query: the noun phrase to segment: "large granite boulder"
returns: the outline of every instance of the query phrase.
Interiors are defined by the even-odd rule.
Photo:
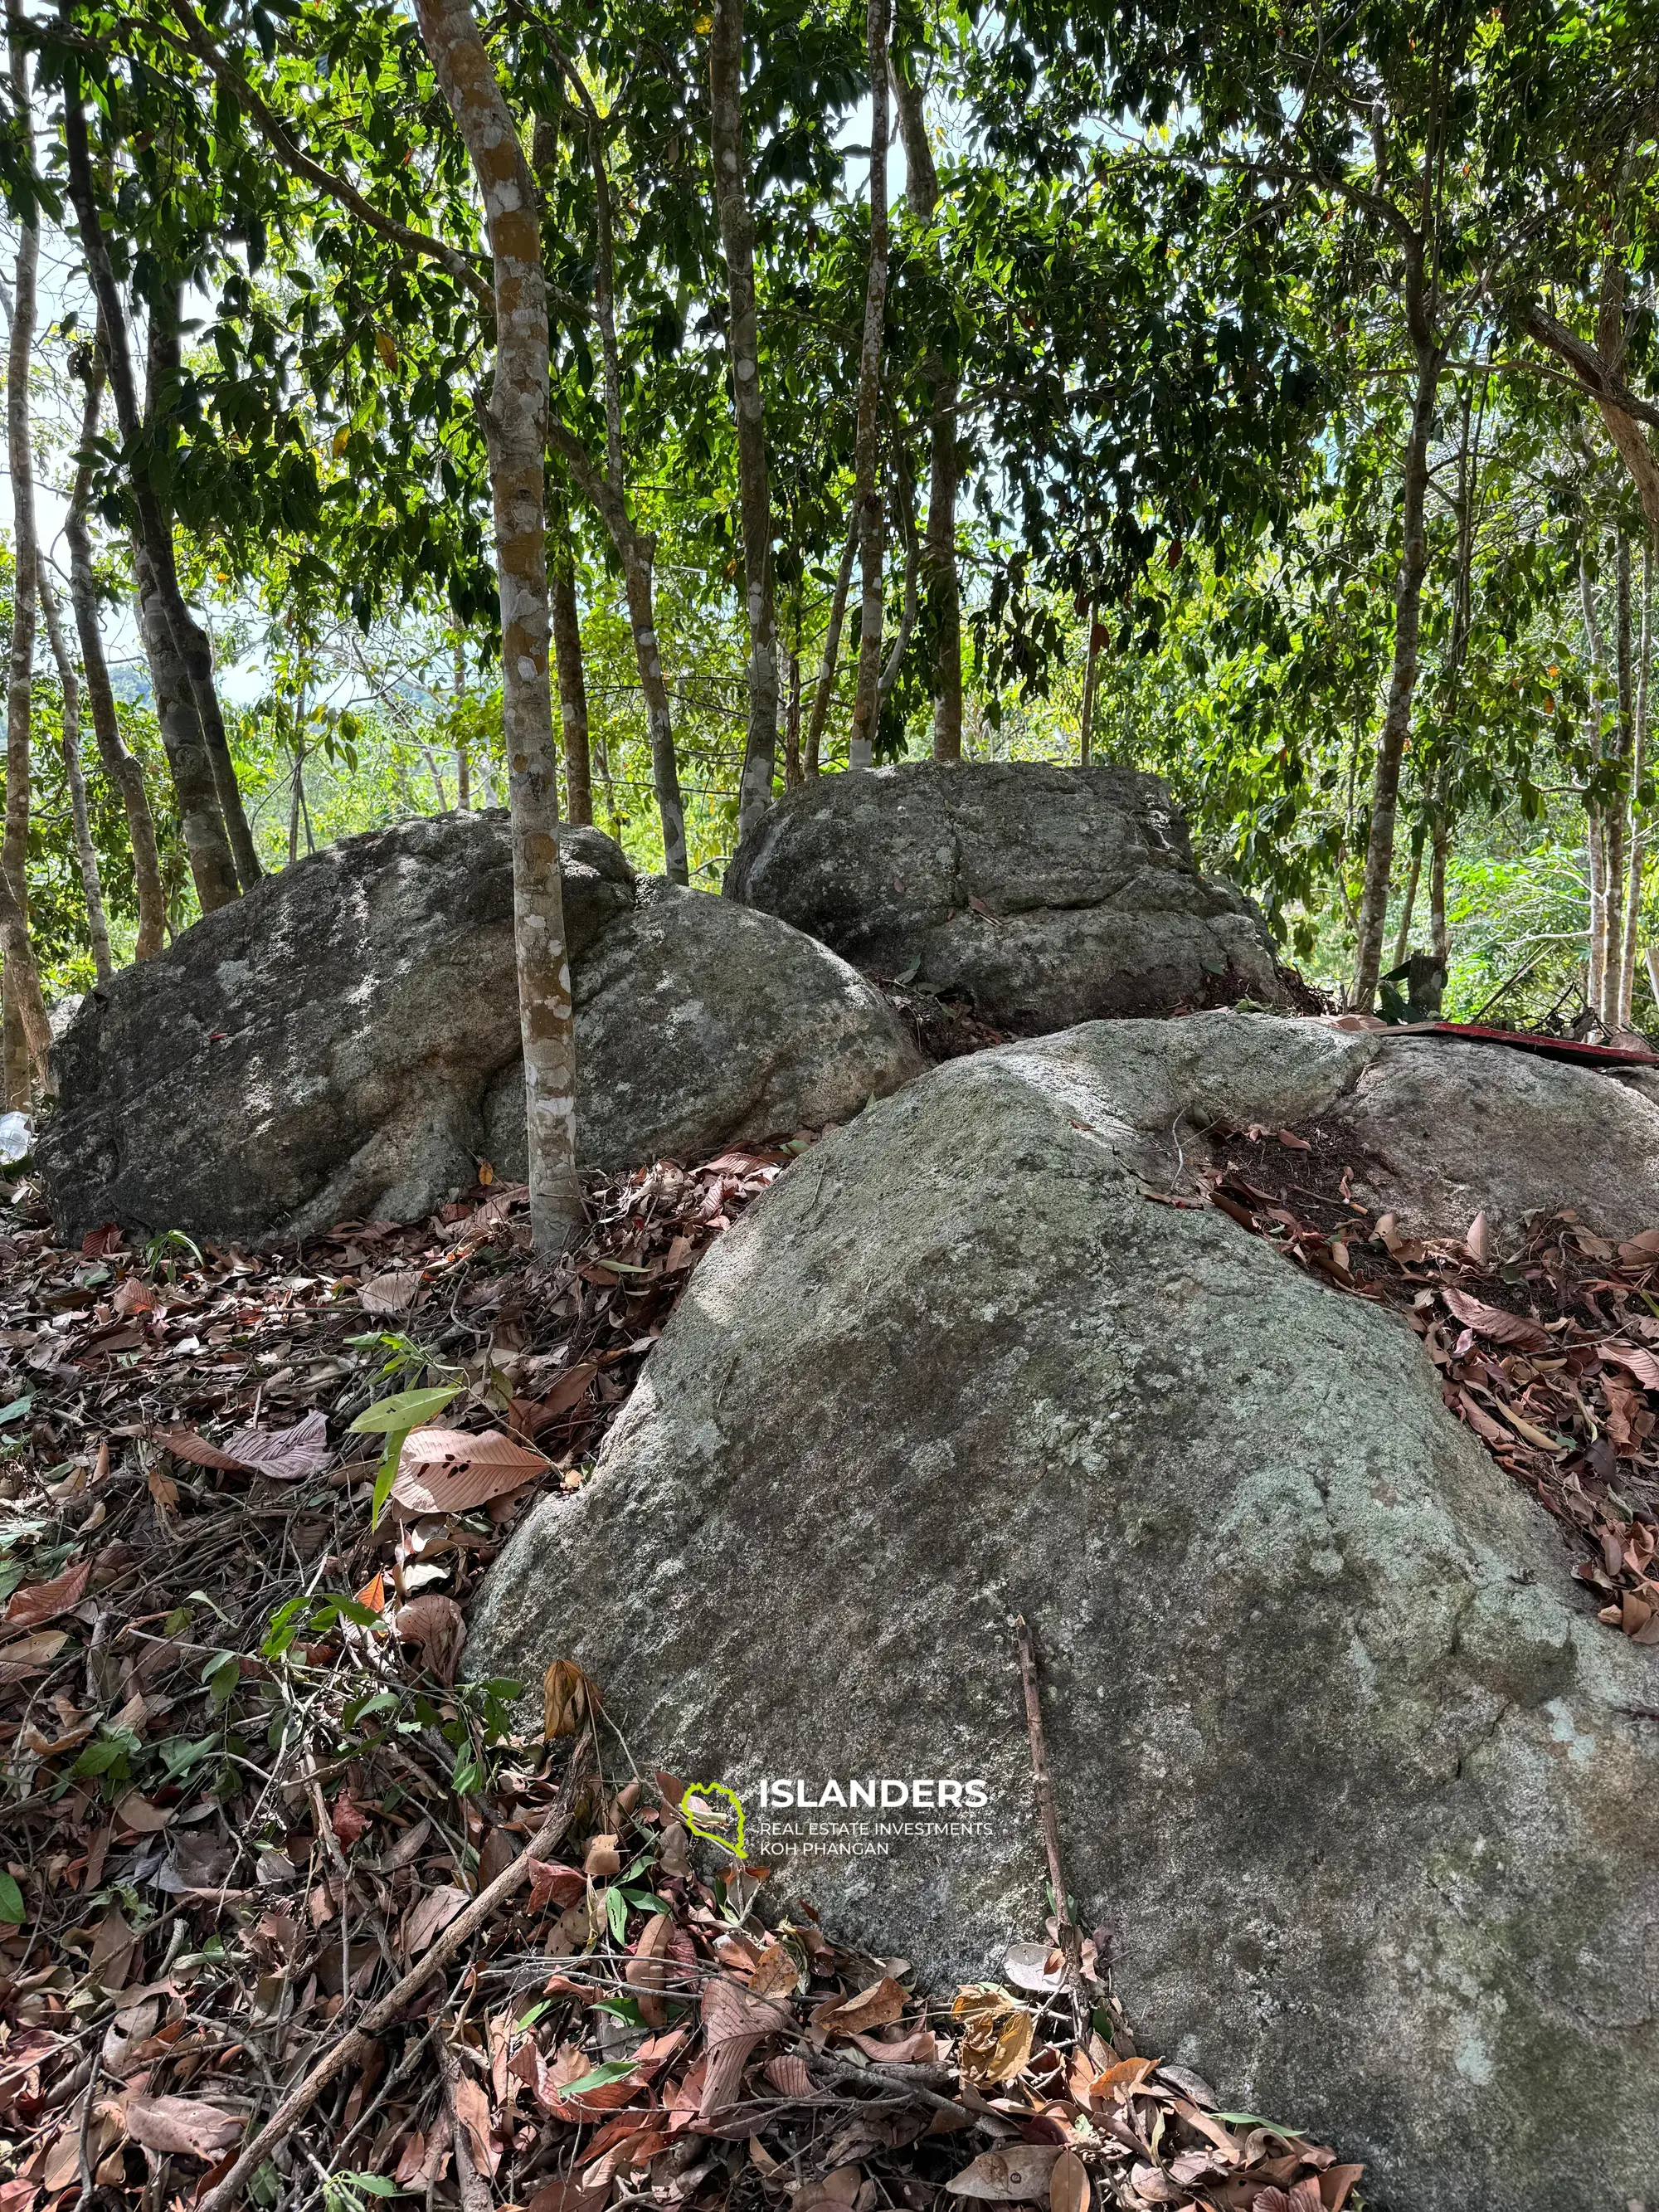
[[[1013,1034],[1037,1034],[1101,1017],[1155,1015],[1251,999],[1277,1005],[1287,997],[1260,913],[1236,889],[1196,872],[1186,826],[1159,778],[1122,768],[918,763],[820,779],[782,799],[741,842],[725,879],[727,896],[782,917],[867,971],[967,997],[981,1017]]]
[[[1009,1617],[1027,1615],[1046,1657],[1047,1729],[1068,1876],[1085,1918],[1110,1930],[1113,1972],[1141,2047],[1197,2067],[1234,2107],[1286,2118],[1368,2162],[1367,2201],[1410,2212],[1616,2212],[1659,2178],[1659,1658],[1598,1625],[1547,1517],[1443,1407],[1433,1366],[1396,1315],[1322,1286],[1217,1212],[1154,1202],[1202,1158],[1218,1122],[1370,1131],[1373,1172],[1389,1158],[1389,1097],[1407,1102],[1408,1205],[1422,1228],[1461,1233],[1477,1205],[1498,1219],[1554,1203],[1598,1102],[1618,1127],[1599,1158],[1613,1180],[1577,1193],[1584,1218],[1608,1230],[1659,1224],[1659,1109],[1605,1079],[1468,1045],[1340,1035],[1314,1023],[1214,1012],[1182,1022],[1103,1023],[942,1066],[804,1156],[701,1265],[583,1492],[541,1504],[498,1563],[476,1609],[468,1663],[535,1681],[555,1655],[592,1672],[636,1757],[740,1792],[750,1856],[800,1853],[773,1887],[809,1894],[842,1938],[907,1956],[933,1981],[979,1977],[1042,1923],[1043,1874]],[[886,1815],[837,1806],[872,1779],[890,1784]],[[781,1778],[826,1805],[779,1814]],[[1553,1147],[1531,1150],[1545,1110],[1557,1117]]]
[[[195,924],[164,956],[125,969],[91,993],[53,1053],[59,1103],[37,1145],[58,1233],[73,1239],[100,1222],[224,1237],[304,1237],[349,1218],[416,1218],[474,1178],[478,1160],[521,1177],[526,1150],[507,821],[498,811],[417,820],[331,846]],[[564,900],[576,1006],[579,1139],[584,1164],[610,1169],[659,1157],[697,1158],[728,1141],[842,1120],[918,1072],[920,1058],[885,1002],[850,967],[784,923],[650,879],[639,879],[611,840],[587,829],[563,836]]]

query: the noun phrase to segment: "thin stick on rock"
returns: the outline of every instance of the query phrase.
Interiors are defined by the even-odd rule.
[[[514,1893],[529,1877],[532,1861],[545,1856],[560,1841],[574,1816],[586,1779],[585,1747],[575,1754],[549,1815],[520,1854],[437,1937],[408,1973],[363,2016],[358,2026],[333,2046],[278,2106],[222,2178],[201,2201],[196,2212],[228,2212],[253,2172],[308,2112],[326,2085],[362,2057],[368,2043],[395,2020],[432,1977],[456,1956],[503,1901]]]
[[[1058,1824],[1041,1712],[1036,1661],[1030,1628],[1023,1616],[1016,1616],[1014,1623],[1033,1767],[1035,1794],[1055,1909],[1057,1931],[1065,1979],[1079,2043],[1086,2041],[1091,2009],[1083,1970],[1080,1932],[1071,1918],[1060,1852]]]

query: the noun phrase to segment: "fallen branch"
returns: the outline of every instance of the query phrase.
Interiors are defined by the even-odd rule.
[[[1036,1664],[1031,1631],[1023,1616],[1015,1617],[1019,1665],[1033,1765],[1035,1793],[1055,1909],[1057,1937],[1063,1963],[1064,1981],[1079,2044],[1086,2045],[1091,2009],[1083,1968],[1080,1932],[1071,1918],[1060,1852],[1057,1818],[1041,1714]]]
[[[222,2179],[200,2202],[196,2212],[228,2212],[259,2164],[275,2150],[308,2112],[326,2085],[363,2054],[368,2045],[413,2000],[433,1974],[448,1964],[500,1905],[529,1879],[532,1860],[544,1857],[558,1844],[574,1817],[586,1778],[586,1747],[578,1747],[555,1803],[542,1825],[519,1856],[439,1936],[415,1965],[318,2063],[288,2095]]]

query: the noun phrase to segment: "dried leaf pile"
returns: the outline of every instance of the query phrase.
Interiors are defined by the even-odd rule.
[[[356,1223],[293,1255],[201,1249],[173,1235],[133,1252],[112,1230],[60,1250],[26,1184],[0,1218],[0,1711],[9,1786],[0,1899],[0,2212],[194,2207],[219,2185],[267,2212],[359,2212],[372,2197],[483,2208],[943,2205],[950,2194],[993,2202],[1334,2207],[1358,2171],[1253,2118],[1218,2116],[1202,2083],[1139,2057],[1103,1985],[1081,2043],[1041,1945],[998,1986],[930,2003],[913,1993],[906,1965],[837,1950],[805,1903],[687,1834],[672,1778],[632,1777],[592,1685],[564,1664],[544,1684],[545,1741],[512,1736],[507,1684],[457,1684],[468,1593],[527,1498],[552,1482],[574,1488],[701,1252],[786,1166],[808,1138],[594,1184],[587,1241],[548,1272],[526,1263],[523,1191],[483,1186],[422,1227]],[[296,2082],[342,2051],[350,2059],[240,2179],[231,2169]],[[526,1842],[580,1781],[564,1854],[530,1861]]]
[[[1615,1246],[1565,1211],[1534,1221],[1519,1249],[1498,1255],[1484,1215],[1461,1237],[1422,1240],[1403,1233],[1391,1212],[1376,1213],[1351,1197],[1353,1169],[1322,1133],[1252,1129],[1222,1137],[1224,1164],[1200,1178],[1206,1200],[1334,1286],[1404,1311],[1441,1376],[1444,1402],[1553,1516],[1576,1560],[1571,1571],[1595,1594],[1601,1620],[1644,1645],[1659,1644],[1659,1226]]]

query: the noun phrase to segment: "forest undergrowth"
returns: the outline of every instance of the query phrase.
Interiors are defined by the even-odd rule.
[[[594,1685],[568,1660],[549,1670],[540,1730],[525,1734],[513,1684],[461,1680],[467,1598],[529,1500],[576,1488],[701,1255],[811,1139],[591,1182],[587,1238],[550,1269],[528,1261],[523,1191],[483,1185],[419,1226],[348,1224],[312,1247],[257,1252],[100,1231],[64,1249],[26,1179],[0,1218],[0,1474],[7,1492],[0,1707],[9,1779],[0,1925],[0,2212],[166,2212],[245,2198],[264,2212],[360,2212],[370,2197],[580,2212],[611,2205],[894,2208],[979,2201],[1331,2212],[1364,2203],[1362,2168],[1267,2117],[1224,2111],[1209,2084],[1137,2044],[1111,1978],[1109,1930],[1034,1924],[994,1982],[926,1993],[907,1962],[844,1948],[781,1869],[757,1869],[689,1834],[682,1780],[633,1764]],[[1217,1207],[1332,1287],[1401,1310],[1440,1371],[1448,1405],[1551,1513],[1608,1631],[1659,1642],[1659,1451],[1648,1394],[1659,1387],[1659,1228],[1616,1247],[1559,1214],[1503,1256],[1478,1218],[1462,1239],[1416,1240],[1351,1198],[1352,1165],[1312,1132],[1234,1133],[1202,1188],[1146,1200]]]

